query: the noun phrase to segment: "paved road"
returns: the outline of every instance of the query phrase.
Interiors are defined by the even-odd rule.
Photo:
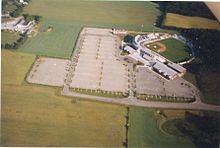
[[[124,98],[120,99],[104,97],[96,96],[89,95],[72,92],[67,85],[65,85],[61,93],[63,95],[73,97],[77,97],[88,100],[92,100],[104,102],[109,103],[125,105],[134,106],[144,107],[155,108],[175,109],[182,109],[199,110],[218,111],[220,112],[220,106],[216,105],[213,105],[205,104],[199,101],[196,101],[192,103],[177,103],[165,102],[147,101],[139,100],[135,98]]]

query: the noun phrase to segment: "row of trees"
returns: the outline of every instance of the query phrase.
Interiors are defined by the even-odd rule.
[[[23,16],[26,21],[30,21],[35,20],[36,23],[39,23],[41,21],[42,17],[37,15],[35,15],[23,14]]]
[[[162,27],[164,21],[166,17],[166,13],[174,13],[182,15],[191,16],[196,16],[203,17],[211,19],[215,19],[216,20],[215,16],[213,15],[206,5],[202,2],[182,2],[178,1],[178,2],[173,1],[171,2],[160,1],[158,2],[154,2],[157,3],[161,12],[161,13],[160,17],[159,15],[156,21],[156,26],[158,27]]]
[[[19,39],[15,42],[10,44],[9,43],[3,44],[1,44],[1,48],[10,49],[17,49],[22,45],[24,44],[27,39],[28,38],[26,34],[21,34]]]

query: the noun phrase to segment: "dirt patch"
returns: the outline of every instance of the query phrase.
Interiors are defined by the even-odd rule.
[[[46,31],[47,32],[51,32],[53,29],[53,27],[51,26],[49,26]]]
[[[146,47],[159,53],[165,52],[167,48],[166,47],[163,43],[157,42],[151,44],[145,45]]]
[[[159,42],[154,43],[160,47],[161,48],[157,49],[157,52],[161,53],[166,51],[166,46],[163,44]]]

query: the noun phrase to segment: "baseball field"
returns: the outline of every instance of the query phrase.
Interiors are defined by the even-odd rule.
[[[189,54],[187,46],[183,43],[175,39],[171,38],[163,40],[157,42],[149,43],[151,44],[146,44],[145,46],[150,49],[157,52],[166,58],[174,62],[176,62],[184,59],[190,56],[189,55]]]
[[[144,31],[152,31],[154,23],[160,12],[155,3],[149,2],[98,2],[79,1],[65,0],[37,0],[32,2],[25,8],[24,13],[40,15],[44,18],[40,23],[40,29],[37,35],[28,39],[28,41],[17,51],[2,50],[2,82],[1,91],[2,95],[1,100],[1,146],[76,146],[117,147],[123,147],[126,137],[126,130],[125,126],[127,111],[124,106],[81,100],[78,98],[72,98],[61,96],[60,92],[62,88],[27,83],[25,79],[33,64],[37,56],[41,55],[51,57],[70,58],[72,52],[77,38],[80,31],[83,26],[101,27],[113,28],[111,27],[140,31],[142,23]],[[190,140],[183,138],[176,138],[175,136],[162,132],[158,126],[160,120],[153,109],[135,108],[131,107],[129,117],[128,144],[131,147],[195,147]],[[165,45],[167,54],[168,58],[175,61],[187,55],[187,53],[183,52],[185,48],[182,44],[164,40],[165,41],[160,43]],[[4,37],[5,43],[16,38],[11,38],[11,33],[9,38]],[[49,26],[53,30],[48,31]]]

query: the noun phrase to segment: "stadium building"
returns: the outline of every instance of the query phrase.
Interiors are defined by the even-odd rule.
[[[131,62],[135,63],[135,64],[139,62],[143,64],[143,65],[156,72],[162,76],[169,80],[173,80],[184,75],[186,71],[186,69],[178,64],[174,63],[171,61],[144,46],[144,44],[151,42],[153,42],[158,39],[156,35],[153,33],[151,33],[147,35],[139,35],[135,36],[132,42],[132,45],[128,46],[129,45],[125,45],[122,49],[129,53],[128,55],[124,56],[126,60],[128,60]]]

